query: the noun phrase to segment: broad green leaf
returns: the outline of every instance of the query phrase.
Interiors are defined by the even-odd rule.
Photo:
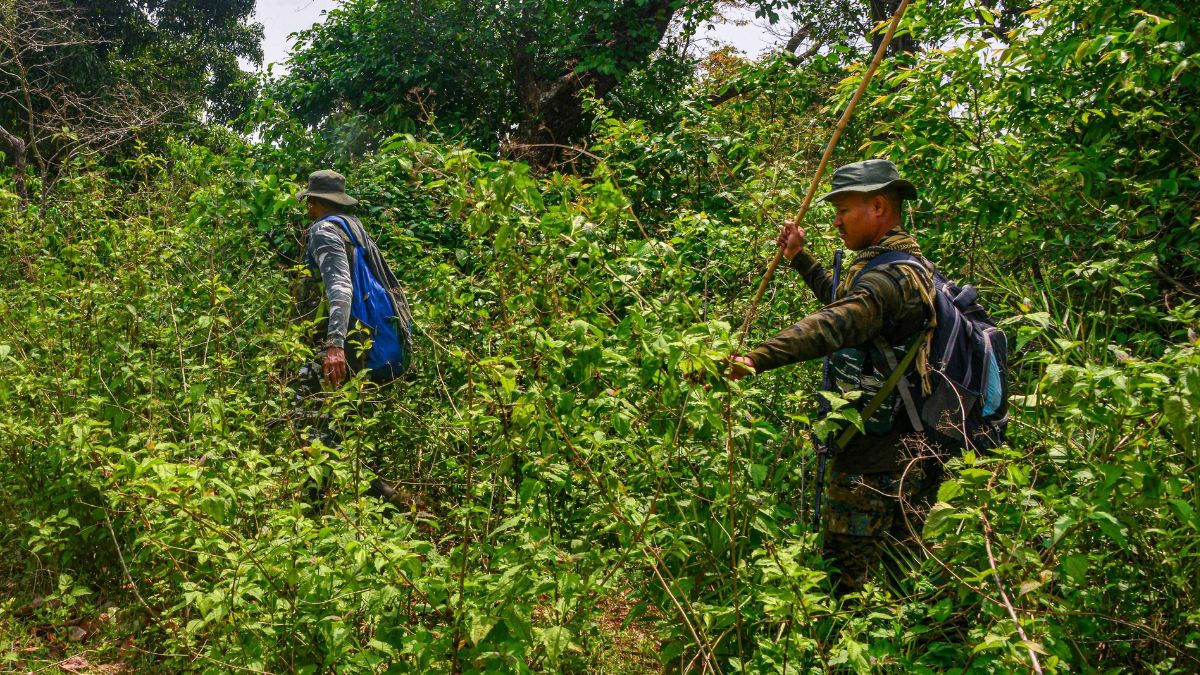
[[[942,483],[938,490],[937,499],[938,502],[947,503],[952,501],[957,497],[963,494],[964,491],[961,483],[956,480],[947,480]]]
[[[755,463],[750,465],[750,473],[755,486],[760,488],[766,479],[768,474],[768,467],[764,465]]]
[[[562,653],[569,647],[571,640],[571,634],[569,630],[561,625],[538,630],[540,640],[545,649],[548,660],[552,663],[557,663]]]
[[[1128,542],[1125,533],[1125,527],[1113,516],[1106,512],[1098,511],[1089,515],[1090,519],[1095,521],[1101,530],[1105,534],[1122,548],[1126,547]]]
[[[1064,514],[1055,521],[1051,545],[1056,545],[1076,522],[1075,518],[1068,514]]]
[[[470,640],[475,645],[479,645],[487,636],[491,631],[497,622],[496,618],[481,614],[477,614],[472,617],[469,633]]]
[[[927,536],[937,536],[946,532],[953,522],[952,517],[958,514],[958,510],[953,506],[947,503],[941,502],[937,502],[931,509],[926,519],[924,527],[924,531]]]

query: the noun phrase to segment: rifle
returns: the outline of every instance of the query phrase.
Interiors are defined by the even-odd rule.
[[[818,461],[815,503],[813,525],[813,532],[818,534],[820,525],[821,504],[825,480],[826,464],[828,457],[834,446],[834,436],[831,431],[824,439],[814,440]],[[830,304],[836,300],[837,289],[840,283],[841,267],[843,253],[841,249],[836,249],[834,259],[833,281],[830,297]],[[835,387],[831,356],[826,356],[823,363],[822,372],[822,390],[831,392]],[[831,403],[825,397],[821,397],[818,406],[818,419],[824,419],[831,411]]]

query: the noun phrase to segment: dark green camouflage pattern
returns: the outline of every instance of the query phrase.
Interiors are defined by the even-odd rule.
[[[864,272],[848,293],[841,293],[836,301],[809,315],[759,346],[749,354],[754,362],[756,371],[760,373],[790,364],[823,357],[843,348],[864,346],[877,335],[883,335],[891,344],[894,337],[906,337],[924,329],[929,321],[931,308],[919,289],[915,287],[909,277],[893,265],[883,265]],[[793,259],[792,267],[800,272],[808,286],[818,298],[829,298],[832,287],[832,275],[808,251],[802,251]]]
[[[820,358],[846,348],[871,350],[870,343],[876,336],[882,336],[901,357],[914,336],[924,330],[931,318],[932,310],[926,296],[932,286],[931,276],[928,289],[918,288],[912,278],[896,265],[882,265],[864,272],[856,283],[843,285],[836,301],[807,316],[748,353],[759,373],[794,363]],[[857,435],[833,461],[841,471],[856,473],[872,473],[897,470],[901,465],[900,442],[904,433],[912,431],[904,414],[895,419],[893,431],[882,435]],[[807,285],[818,298],[831,297],[833,276],[805,249],[792,260],[792,267],[801,273]],[[889,372],[885,363],[882,367],[885,378]]]
[[[824,557],[839,571],[834,577],[836,587],[841,591],[858,590],[866,581],[868,573],[878,567],[882,557],[889,566],[888,572],[896,576],[895,558],[915,558],[920,556],[918,541],[926,514],[934,501],[943,476],[943,469],[937,458],[925,458],[909,462],[901,471],[867,474],[845,473],[834,468],[829,471],[824,501]]]
[[[867,349],[847,348],[839,350],[829,357],[837,390],[844,395],[852,391],[861,391],[860,404],[864,405],[877,394],[890,373],[886,358],[873,346]],[[898,392],[894,389],[870,418],[864,419],[864,431],[869,435],[881,435],[892,431],[903,404]],[[902,361],[910,345],[893,348],[895,360]]]

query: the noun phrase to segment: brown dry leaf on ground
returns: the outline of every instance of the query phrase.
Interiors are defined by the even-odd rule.
[[[57,667],[66,672],[71,673],[77,673],[89,675],[116,675],[127,672],[126,667],[122,664],[118,663],[114,664],[93,664],[88,661],[86,657],[82,655],[73,656],[58,663]]]
[[[603,610],[598,622],[602,632],[611,640],[607,653],[602,656],[602,673],[658,673],[664,670],[655,657],[660,647],[654,632],[654,621],[658,614],[652,610],[624,626],[629,613],[636,603],[631,600],[627,590],[604,599],[599,603]]]

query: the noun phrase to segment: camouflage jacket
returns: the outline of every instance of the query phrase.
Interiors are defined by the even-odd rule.
[[[347,238],[336,222],[325,220],[311,224],[306,235],[305,261],[314,275],[314,279],[324,287],[324,298],[327,302],[327,313],[324,319],[325,326],[323,347],[343,347],[349,325],[353,288]],[[312,318],[320,318],[317,307],[312,307]],[[341,214],[349,220],[352,216]]]
[[[811,314],[764,342],[748,354],[759,373],[794,363],[820,358],[847,347],[865,348],[878,335],[894,346],[903,346],[928,325],[932,315],[932,308],[921,291],[909,276],[894,266],[885,264],[862,273],[857,282],[841,284],[836,301]],[[857,435],[834,461],[839,470],[848,473],[872,473],[898,470],[903,464],[902,439],[913,430],[903,414],[892,431],[879,436]],[[793,258],[791,266],[803,275],[804,280],[818,298],[830,298],[833,285],[832,275],[805,249]]]

